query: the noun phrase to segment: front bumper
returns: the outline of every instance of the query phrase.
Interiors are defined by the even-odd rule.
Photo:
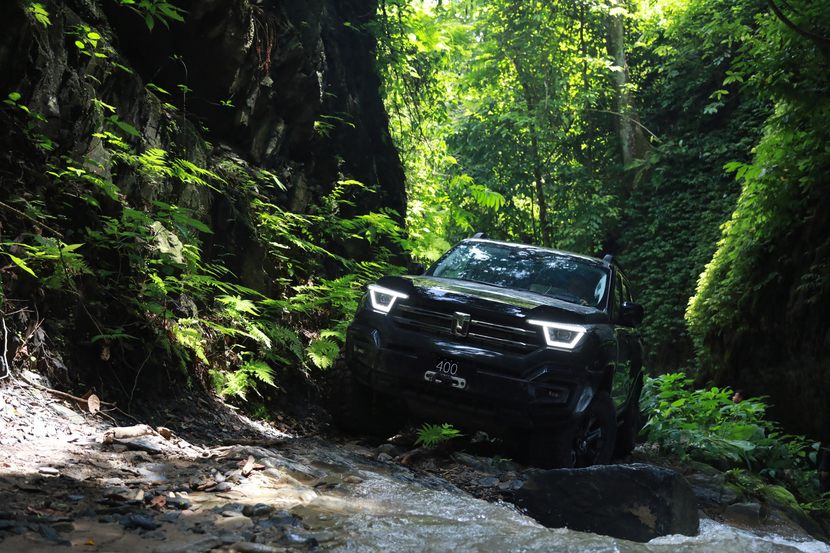
[[[399,399],[401,408],[426,419],[497,432],[513,428],[541,428],[563,425],[574,421],[590,402],[599,387],[602,376],[592,359],[586,359],[584,353],[558,351],[543,346],[529,352],[514,353],[474,346],[457,337],[437,334],[427,335],[395,327],[385,316],[370,313],[356,319],[348,329],[346,344],[346,359],[358,378],[380,393]]]

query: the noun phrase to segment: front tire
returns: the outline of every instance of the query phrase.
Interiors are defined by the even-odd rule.
[[[642,426],[642,419],[639,402],[643,386],[642,375],[638,380],[631,398],[622,419],[622,423],[617,432],[617,439],[614,453],[614,457],[619,459],[625,457],[631,453],[636,445],[638,436]]]
[[[545,469],[570,468],[582,468],[594,465],[610,464],[614,452],[616,433],[616,414],[613,402],[607,392],[599,392],[573,426],[540,430],[534,432],[529,447],[529,462],[534,466]]]
[[[572,447],[573,451],[573,466],[577,468],[608,464],[612,459],[614,451],[616,436],[616,414],[613,402],[607,392],[599,392],[580,418],[573,435]]]

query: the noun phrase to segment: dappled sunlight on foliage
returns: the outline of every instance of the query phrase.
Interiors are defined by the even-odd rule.
[[[733,390],[718,388],[691,390],[692,381],[682,373],[673,373],[654,378],[646,378],[641,399],[641,408],[648,419],[642,431],[649,442],[657,445],[661,451],[714,464],[725,462],[775,478],[783,478],[786,469],[814,470],[820,444],[808,441],[804,437],[783,434],[775,423],[764,418],[767,406],[764,398],[750,398],[738,403],[732,402]]]

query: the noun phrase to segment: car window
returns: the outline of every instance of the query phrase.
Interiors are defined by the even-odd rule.
[[[613,320],[617,320],[620,316],[621,312],[621,305],[624,300],[624,292],[621,277],[619,273],[615,273],[614,295],[611,312]]]
[[[627,281],[625,278],[621,278],[622,289],[621,302],[631,302],[631,295],[629,286]]]
[[[460,244],[449,252],[427,271],[427,275],[480,282],[498,286],[539,293],[567,301],[596,307],[604,302],[607,294],[608,272],[603,267],[594,265],[578,257],[556,252],[512,247],[499,244],[476,243],[472,244]]]

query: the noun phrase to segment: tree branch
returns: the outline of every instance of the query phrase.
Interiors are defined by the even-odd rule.
[[[774,0],[767,0],[776,17],[788,27],[799,35],[812,41],[817,45],[824,56],[827,57],[830,52],[830,38],[825,37],[802,29],[797,25],[785,16],[778,6],[775,4]]]

